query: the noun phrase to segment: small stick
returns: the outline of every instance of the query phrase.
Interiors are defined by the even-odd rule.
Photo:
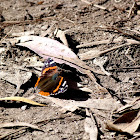
[[[134,9],[136,3],[137,2],[133,1],[133,4],[129,12],[128,17],[129,18],[132,13],[133,8]]]
[[[96,4],[95,4],[92,6],[99,8],[103,10],[107,10],[107,8]]]
[[[14,25],[13,25],[10,31],[0,40],[0,45],[6,37],[13,31],[14,27]]]
[[[108,40],[94,41],[92,42],[79,45],[76,46],[76,48],[90,47],[96,45],[108,44],[110,42],[109,38]],[[132,44],[140,44],[140,42],[132,39],[126,39],[126,42]],[[113,42],[114,43],[118,43],[123,40],[120,38],[116,38],[118,39],[114,39]]]
[[[107,8],[100,5],[95,4],[92,3],[94,2],[90,2],[86,0],[82,0],[80,1],[87,3],[85,4],[92,5],[93,4],[93,6],[99,8],[103,10],[107,10]]]
[[[40,18],[33,20],[17,21],[5,21],[1,23],[0,24],[0,28],[1,28],[13,25],[20,25],[25,24],[34,23],[42,21],[48,21],[46,20],[54,18],[52,15],[52,17]]]
[[[127,53],[129,53],[130,47],[129,47],[125,53],[125,54],[128,58],[129,59],[135,64],[137,62]]]
[[[130,37],[136,40],[140,41],[140,37],[133,35],[132,35],[128,33],[126,33],[122,30],[115,27],[103,26],[105,27],[95,27],[95,28],[108,29],[115,30],[121,33],[126,36]]]
[[[140,69],[140,66],[136,66],[134,67],[128,67],[116,68],[108,69],[111,70],[115,70],[128,69]]]
[[[80,1],[87,3],[85,4],[91,5],[91,2],[90,2],[86,0],[82,0]]]

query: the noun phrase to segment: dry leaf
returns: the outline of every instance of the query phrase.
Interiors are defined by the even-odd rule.
[[[41,104],[26,98],[22,97],[19,97],[15,96],[13,97],[8,97],[0,98],[0,101],[5,100],[11,100],[24,102],[29,104],[41,106],[47,106],[45,104]]]
[[[95,58],[93,61],[93,63],[99,66],[104,73],[108,76],[112,75],[111,74],[105,70],[103,66],[106,62],[108,59],[107,57],[103,56],[101,57]]]
[[[98,49],[93,49],[87,52],[79,54],[80,59],[83,60],[87,60],[92,59],[98,57],[99,57],[104,54],[116,49],[130,45],[132,45],[130,43],[126,43],[118,46],[115,46],[109,49],[104,50],[102,51]]]
[[[65,110],[72,111],[72,112],[79,108],[80,107],[88,108],[93,109],[111,110],[116,109],[116,108],[119,104],[113,99],[89,99],[85,101],[80,101],[68,100],[64,100],[51,97],[46,96],[46,98],[44,95],[44,98],[51,100],[53,102],[59,106],[60,106]]]
[[[56,37],[60,38],[60,39],[63,43],[64,45],[68,46],[68,44],[65,34],[65,32],[61,30],[57,29],[56,28],[54,35],[55,33]]]
[[[2,123],[0,124],[0,128],[8,127],[12,127],[23,126],[30,127],[31,128],[41,130],[38,128],[39,127],[25,122],[10,122],[8,123]]]
[[[126,132],[132,134],[137,130],[140,124],[140,111],[136,110],[135,111],[131,111],[124,114],[114,122],[113,123],[111,122],[107,122],[106,124],[106,128],[109,130],[113,131]]]
[[[95,70],[95,69],[88,66],[82,61],[77,57],[77,56],[71,49],[57,41],[49,38],[36,36],[23,36],[19,38],[16,39],[21,40],[21,43],[16,44],[18,45],[27,47],[45,59],[51,57],[55,60],[54,61],[61,64],[64,63],[70,66],[75,68],[81,72],[86,74],[85,70],[89,70],[99,74],[104,74],[103,72]]]

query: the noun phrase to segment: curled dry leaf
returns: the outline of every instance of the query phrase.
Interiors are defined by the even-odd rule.
[[[13,97],[8,97],[0,98],[0,101],[5,100],[11,100],[24,102],[29,104],[41,106],[47,106],[45,104],[41,104],[26,98],[22,97],[15,96]]]
[[[8,123],[2,123],[0,124],[0,128],[9,127],[14,127],[21,126],[24,127],[22,126],[30,127],[31,128],[40,130],[38,127],[38,126],[24,122],[10,122]]]
[[[111,74],[105,70],[103,66],[106,62],[108,59],[109,58],[103,56],[101,57],[95,58],[93,61],[93,63],[99,66],[104,73],[108,76],[112,75]]]
[[[56,29],[54,33],[56,36],[56,37],[60,38],[60,39],[63,43],[64,45],[68,46],[68,44],[65,34],[65,32],[61,30],[57,29]]]
[[[126,132],[132,134],[137,130],[140,124],[140,111],[136,110],[135,110],[133,111],[132,111],[125,113],[119,118],[114,122],[110,122],[110,121],[106,123],[106,127],[108,130],[122,132]]]

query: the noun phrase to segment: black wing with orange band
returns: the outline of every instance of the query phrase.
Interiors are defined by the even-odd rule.
[[[44,62],[44,66],[42,70],[42,74],[38,79],[35,85],[36,88],[40,90],[39,91],[38,93],[45,96],[54,95],[65,92],[66,91],[68,87],[67,83],[62,76],[59,76],[58,73],[57,67],[55,62],[50,58],[49,58]]]

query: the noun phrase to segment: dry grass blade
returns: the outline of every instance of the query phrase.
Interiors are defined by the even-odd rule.
[[[104,54],[119,48],[124,47],[132,44],[128,43],[125,43],[127,44],[118,45],[120,46],[113,47],[109,49],[107,49],[103,51],[97,50],[93,50],[80,54],[79,53],[79,57],[83,60],[87,60],[92,59],[96,57],[98,57]]]
[[[92,3],[94,3],[95,2],[90,2],[86,0],[82,0],[80,1],[87,3],[85,4],[91,5],[93,4],[94,8],[95,7],[96,7],[103,10],[107,10],[107,8],[100,5],[94,4]]]
[[[29,126],[24,126],[20,128],[18,128],[18,129],[8,133],[1,136],[0,135],[0,140],[3,139],[8,139],[9,137],[9,139],[15,136],[17,136],[23,133],[25,133],[30,126],[28,127]],[[63,119],[68,116],[58,116],[60,117],[45,120],[42,120],[33,124],[34,125],[36,126],[37,124],[40,128],[43,124],[44,125],[55,120]],[[34,128],[37,130],[43,131],[44,130]]]
[[[0,124],[0,128],[9,127],[14,127],[21,126],[24,127],[22,126],[31,127],[29,128],[40,130],[38,127],[38,126],[33,125],[25,122],[11,122],[7,123],[2,123]]]
[[[131,7],[129,11],[128,17],[129,19],[131,15],[133,10],[136,5],[136,3],[137,2],[133,1],[133,5]]]
[[[15,97],[10,97],[0,98],[0,101],[7,100],[11,100],[24,102],[29,104],[41,106],[47,106],[45,104],[41,104],[26,98],[14,96]]]
[[[21,127],[23,128],[19,128],[19,129],[12,132],[10,132],[1,136],[0,135],[0,140],[7,139],[9,139],[10,136],[13,137],[13,135],[16,135],[16,133],[20,133],[20,134],[26,132],[26,129],[28,129],[28,127]],[[19,134],[17,134],[17,135],[18,135]]]
[[[5,40],[6,37],[13,31],[14,27],[14,25],[13,25],[11,30],[0,40],[0,45],[4,39]]]

